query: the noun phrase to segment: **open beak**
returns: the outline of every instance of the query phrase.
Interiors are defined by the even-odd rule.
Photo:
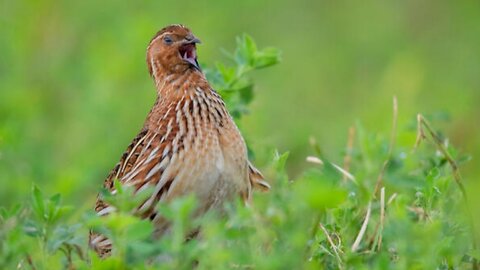
[[[196,69],[201,70],[197,60],[196,48],[196,44],[201,42],[199,39],[193,36],[187,36],[182,43],[181,48],[180,46],[179,52],[183,60],[187,62]]]

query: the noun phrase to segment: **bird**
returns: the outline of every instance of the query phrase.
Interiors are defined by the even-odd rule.
[[[270,186],[261,173],[248,159],[246,143],[219,93],[214,90],[207,80],[198,62],[196,46],[201,42],[185,25],[175,24],[162,28],[151,40],[146,51],[146,60],[149,73],[155,84],[157,98],[144,123],[143,127],[127,148],[116,165],[104,181],[104,188],[114,193],[114,179],[125,185],[132,186],[137,192],[150,187],[153,194],[133,211],[142,218],[151,220],[154,226],[153,237],[159,238],[170,230],[168,221],[155,211],[158,202],[167,203],[179,197],[193,194],[198,201],[197,214],[201,215],[212,209],[219,209],[226,202],[239,197],[248,205],[252,199],[252,189],[269,190]],[[89,245],[101,257],[109,256],[113,247],[111,241],[101,234],[91,231],[89,237]],[[99,195],[95,207],[98,216],[104,216],[115,211],[115,207],[108,205]]]

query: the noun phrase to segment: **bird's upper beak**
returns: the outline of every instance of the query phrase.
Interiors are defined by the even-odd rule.
[[[184,41],[181,43],[186,44],[200,44],[201,42],[198,38],[192,35],[188,35],[190,36],[185,37]]]

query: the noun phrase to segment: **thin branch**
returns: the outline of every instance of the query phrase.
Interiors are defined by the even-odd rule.
[[[337,169],[343,176],[345,178],[349,180],[350,180],[356,184],[359,184],[356,181],[355,177],[350,173],[339,166],[333,163],[330,163],[333,167]]]
[[[346,149],[346,153],[344,159],[343,166],[343,170],[346,171],[350,171],[350,167],[352,156],[353,147],[355,135],[356,130],[354,126],[352,126],[349,128],[348,135],[349,133],[348,137]],[[343,182],[347,182],[346,181],[348,177],[345,174],[343,177]]]
[[[369,241],[369,244],[371,244],[371,251],[374,252],[375,250],[379,251],[381,247],[382,244],[383,234],[385,215],[385,187],[382,187],[380,191],[380,221],[376,226],[373,234]]]
[[[385,171],[391,159],[391,158],[395,144],[397,126],[398,112],[398,104],[396,96],[394,96],[393,99],[393,113],[392,128],[389,147],[386,160],[384,162],[378,176],[373,195],[375,198],[377,194],[380,187],[382,183]]]
[[[317,236],[319,226],[316,224],[320,224],[321,216],[321,214],[320,213],[316,213],[314,219],[313,225],[309,233],[310,234],[310,238],[308,239],[315,239],[316,234]],[[312,252],[313,244],[311,245],[306,245],[305,255],[307,259],[308,258]]]
[[[319,223],[320,228],[321,228],[325,235],[328,241],[331,246],[334,253],[338,262],[338,265],[339,269],[343,269],[342,261],[340,256],[337,250],[337,246],[334,243],[325,227],[324,227],[322,223]]]
[[[457,164],[453,157],[449,153],[443,142],[437,134],[433,129],[427,120],[421,114],[417,114],[417,138],[415,143],[414,150],[417,149],[423,139],[427,139],[425,128],[428,133],[430,137],[434,144],[437,148],[442,154],[450,166],[451,168],[453,177],[461,193],[464,200],[467,213],[469,217],[470,224],[472,233],[472,243],[473,249],[477,249],[477,242],[476,229],[469,202],[466,190],[463,184],[462,178]],[[476,270],[479,269],[478,265],[478,261],[474,258],[472,265],[472,269]]]
[[[34,264],[31,256],[29,255],[31,254],[27,254],[26,257],[28,265],[30,266],[32,270],[36,270],[36,268]]]
[[[330,162],[328,163],[344,176],[345,178],[350,180],[356,184],[357,184],[355,177],[350,173],[347,171],[346,171],[341,167],[333,163]],[[324,163],[320,158],[313,156],[308,156],[306,159],[307,162],[320,165],[324,165]]]
[[[395,144],[397,126],[398,112],[398,103],[395,95],[393,98],[393,108],[392,127],[390,141],[387,156],[382,166],[376,182],[373,194],[373,198],[370,201],[369,205],[371,205],[371,202],[375,199],[380,188],[384,191],[384,187],[382,187],[383,182],[384,174],[389,163],[390,162]],[[382,239],[385,200],[383,196],[383,203],[381,200],[382,207],[381,211],[380,221],[375,228],[374,233],[370,238],[369,243],[372,244],[372,251],[374,251],[376,246],[380,243],[378,250],[380,247]]]
[[[369,238],[367,242],[368,242],[368,246],[370,246],[372,247],[370,251],[373,253],[375,249],[376,243],[377,239],[378,240],[377,236],[380,225],[380,222],[378,222],[377,224],[376,222],[375,229],[374,228],[373,233]]]
[[[382,187],[380,194],[381,194],[380,197],[381,210],[380,215],[380,230],[378,238],[377,250],[380,250],[382,243],[382,238],[384,225],[385,215],[385,187]]]
[[[390,205],[393,201],[398,195],[399,194],[395,193],[391,195],[387,202],[387,205]]]
[[[449,164],[452,170],[453,177],[459,188],[465,201],[467,201],[467,196],[465,188],[462,182],[462,178],[457,164],[444,145],[443,142],[432,128],[428,121],[419,113],[417,116],[418,125],[418,129],[417,138],[415,145],[415,149],[418,147],[422,139],[427,139],[424,129],[425,127],[429,134],[435,145],[445,158]]]
[[[306,161],[310,163],[321,165],[324,165],[324,162],[320,159],[318,157],[312,156],[307,156]]]
[[[364,235],[370,218],[371,210],[371,200],[368,205],[366,215],[364,221],[360,230],[351,248],[352,252],[355,252],[358,248],[361,242]]]
[[[426,137],[424,131],[424,130],[422,127],[422,123],[424,122],[424,118],[421,114],[417,114],[417,134],[415,143],[414,147],[414,151],[418,148],[422,140],[427,138]]]

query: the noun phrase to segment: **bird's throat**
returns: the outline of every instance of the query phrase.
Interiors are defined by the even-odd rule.
[[[208,89],[209,87],[208,83],[203,73],[196,69],[188,69],[182,73],[171,73],[163,72],[154,75],[155,85],[157,90],[157,94],[162,97],[171,96],[183,96],[188,94],[196,89]]]

